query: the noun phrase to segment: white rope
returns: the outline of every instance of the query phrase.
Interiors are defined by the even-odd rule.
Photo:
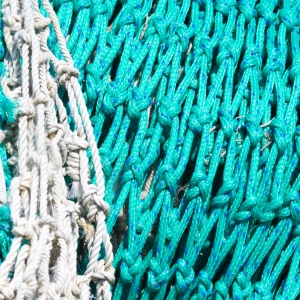
[[[40,14],[37,0],[3,0],[4,36],[8,51],[5,60],[7,73],[2,82],[3,90],[7,97],[18,101],[20,111],[17,130],[17,139],[10,139],[11,164],[17,163],[11,184],[8,202],[11,208],[14,237],[10,251],[0,268],[0,299],[87,299],[91,299],[90,281],[97,282],[97,299],[111,299],[110,285],[114,283],[114,270],[112,266],[113,255],[111,241],[106,229],[105,220],[110,208],[104,200],[105,186],[101,163],[91,124],[77,77],[78,73],[74,66],[71,56],[68,51],[56,16],[48,0],[42,0],[50,19],[45,18]],[[59,83],[48,73],[50,60],[54,65],[60,84],[65,86],[68,94],[72,116],[76,125],[76,131],[72,132],[67,121],[67,113],[57,92]],[[79,226],[83,229],[89,255],[88,265],[84,275],[77,275],[77,246],[79,234]],[[47,47],[50,20],[52,24],[65,61],[58,61]],[[90,168],[87,153],[89,147],[91,151],[93,165],[96,175],[96,185],[90,183]],[[72,190],[68,191],[64,178],[65,174],[73,179]],[[0,167],[0,192],[5,188],[3,171]],[[103,243],[106,252],[105,259],[97,260]],[[67,199],[73,196],[77,196],[77,203]],[[1,204],[7,200],[1,198]],[[8,276],[12,272],[12,279]]]

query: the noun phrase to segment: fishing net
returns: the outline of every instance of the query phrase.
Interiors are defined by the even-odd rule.
[[[300,0],[239,0],[65,0],[2,0],[0,46],[0,214],[0,299],[131,299],[154,300],[193,299],[237,300],[300,299],[300,170],[299,166],[300,146],[299,104],[300,84]]]

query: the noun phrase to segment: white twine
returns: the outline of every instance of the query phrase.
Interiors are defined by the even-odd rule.
[[[111,299],[110,285],[114,282],[114,270],[112,266],[113,255],[111,241],[106,229],[105,220],[110,208],[104,200],[105,186],[101,163],[91,124],[77,77],[78,72],[67,49],[57,18],[48,0],[43,0],[43,4],[50,18],[44,18],[39,12],[38,2],[34,0],[3,0],[2,6],[4,25],[4,36],[7,47],[5,62],[7,73],[2,82],[3,90],[7,97],[18,100],[20,107],[17,139],[10,139],[11,164],[17,163],[11,184],[8,202],[11,208],[14,237],[10,251],[0,268],[0,299],[91,299],[90,281],[97,282],[97,299]],[[60,84],[65,86],[68,94],[73,119],[76,125],[76,132],[72,132],[68,124],[66,110],[57,92],[59,84],[48,73],[50,60],[53,64]],[[82,275],[77,275],[77,248],[80,226],[83,230],[88,249],[89,259],[86,272]],[[48,26],[51,21],[65,61],[59,61],[47,48]],[[90,183],[90,168],[87,155],[87,148],[91,149],[93,166],[96,174],[96,185]],[[64,178],[66,174],[73,179],[72,191],[68,191]],[[103,243],[106,253],[105,259],[97,260]],[[3,189],[3,171],[0,167],[0,189]],[[77,196],[77,203],[68,200],[68,196]],[[8,278],[9,272],[13,272],[13,278]]]

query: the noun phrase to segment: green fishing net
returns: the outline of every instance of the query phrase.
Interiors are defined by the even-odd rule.
[[[113,254],[114,280],[109,281],[113,299],[193,299],[240,300],[299,299],[300,291],[300,178],[299,174],[300,140],[299,106],[300,84],[300,56],[299,41],[300,1],[204,0],[54,0],[51,4],[56,14],[69,52],[79,73],[78,79],[92,125],[94,137],[98,147],[105,181],[105,202],[111,207],[105,223],[112,244]],[[0,263],[8,255],[13,236],[8,203],[0,207]],[[5,132],[15,124],[14,114],[18,114],[17,102],[11,102],[0,90],[0,125]],[[80,227],[76,258],[77,274],[84,274],[88,264],[89,253],[84,229]],[[0,149],[7,194],[14,168],[7,145],[3,142]],[[64,59],[53,25],[50,24],[47,45],[56,58]],[[76,129],[66,88],[60,85],[58,92],[66,110],[70,128]],[[77,202],[76,177],[66,173],[65,180],[70,190],[69,201]],[[96,281],[108,279],[104,275],[100,278],[93,278],[90,283],[90,297],[98,298]],[[6,49],[2,32],[0,38],[0,57],[3,62]],[[91,183],[97,182],[89,149],[88,156],[91,167]],[[101,241],[98,261],[106,257],[105,247]],[[44,5],[39,2],[40,14],[49,17]],[[50,65],[50,73],[56,77],[55,65]],[[61,296],[42,299],[67,299],[61,291]]]

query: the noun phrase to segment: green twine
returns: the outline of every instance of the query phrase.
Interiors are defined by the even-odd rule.
[[[106,221],[108,231],[116,241],[114,245],[117,280],[113,290],[113,299],[235,299],[296,299],[299,295],[300,212],[299,201],[300,178],[299,174],[300,134],[298,115],[299,105],[299,1],[261,1],[161,0],[154,4],[149,0],[112,1],[108,0],[56,0],[53,4],[69,50],[80,73],[79,79],[92,122],[105,176],[106,190],[105,199],[112,207]],[[2,206],[5,225],[0,233],[3,242],[0,251],[3,259],[7,253],[11,237],[8,206]],[[13,121],[14,106],[3,98],[0,91],[0,123]],[[84,235],[80,235],[78,250],[83,255],[77,270],[81,275],[86,267],[88,254],[85,247]],[[51,25],[48,47],[58,59],[62,57]],[[147,177],[155,169],[155,175],[144,199],[140,199]],[[9,172],[4,145],[0,148],[3,167],[9,185]],[[126,228],[120,227],[122,209],[126,219]],[[4,53],[3,39],[0,34],[0,59]],[[98,259],[106,257],[103,246]],[[74,127],[65,99],[70,124]],[[63,89],[59,94],[64,97]]]

